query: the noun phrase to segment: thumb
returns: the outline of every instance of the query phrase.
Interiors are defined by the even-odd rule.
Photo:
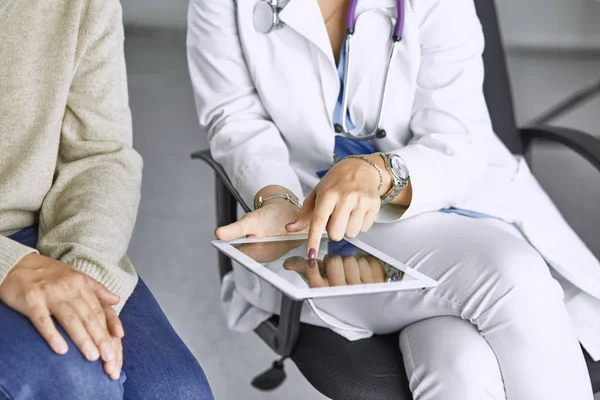
[[[296,233],[300,232],[304,230],[309,226],[311,219],[313,210],[315,205],[316,193],[314,189],[305,200],[295,222],[290,224],[286,225],[286,230],[290,233]]]
[[[229,241],[234,240],[252,234],[252,217],[248,214],[240,219],[240,220],[228,225],[218,228],[215,232],[215,234],[219,240]]]

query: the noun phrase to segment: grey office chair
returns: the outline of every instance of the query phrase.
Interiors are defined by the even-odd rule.
[[[408,385],[402,359],[398,346],[398,334],[379,336],[351,343],[328,329],[300,323],[300,315],[302,304],[283,296],[280,317],[275,316],[258,327],[254,332],[283,359],[276,361],[271,371],[255,380],[255,386],[265,388],[276,386],[278,379],[283,377],[282,364],[284,358],[290,358],[309,382],[321,393],[334,400],[374,399],[381,400],[412,400]],[[524,154],[534,140],[544,140],[563,144],[583,156],[600,171],[600,140],[589,134],[575,130],[545,126],[520,129],[516,126],[506,64],[493,0],[475,0],[478,14],[483,26],[486,39],[484,59],[487,78],[483,84],[495,131],[514,154]],[[214,170],[216,175],[217,226],[229,224],[237,219],[236,210],[238,202],[246,212],[250,210],[233,187],[223,169],[212,159],[209,149],[192,154],[192,158],[205,160]],[[595,393],[600,391],[600,363],[595,363],[585,354]],[[230,260],[219,253],[219,269],[221,278],[232,269]]]

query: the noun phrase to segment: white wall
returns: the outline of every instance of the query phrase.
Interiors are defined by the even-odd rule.
[[[537,47],[551,49],[555,48],[564,49],[574,48],[595,49],[600,50],[600,2],[592,0],[497,0],[496,2],[506,44],[512,47]]]
[[[596,48],[600,50],[600,2],[592,0],[496,0],[507,46],[527,47],[532,46],[547,48],[557,47],[562,48]],[[131,25],[184,29],[186,25],[186,16],[188,0],[122,0],[125,23]]]

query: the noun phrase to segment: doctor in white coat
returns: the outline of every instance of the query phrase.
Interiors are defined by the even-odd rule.
[[[231,225],[217,229],[217,237],[227,240],[245,236],[270,236],[309,229],[309,259],[318,257],[318,239],[324,230],[334,239],[361,234],[361,239],[439,281],[437,288],[391,294],[309,302],[302,320],[328,327],[352,340],[370,335],[401,331],[399,343],[414,399],[591,400],[593,395],[580,344],[597,360],[600,355],[600,264],[560,215],[520,157],[514,157],[494,134],[483,94],[483,34],[472,0],[299,0],[274,2],[282,11],[269,14],[270,0],[192,0],[189,9],[188,56],[200,125],[207,132],[213,157],[222,165],[240,194],[256,209]],[[223,295],[230,326],[250,330],[278,310],[277,295],[265,284],[239,270],[224,282]],[[349,279],[368,279],[358,271],[341,271]]]

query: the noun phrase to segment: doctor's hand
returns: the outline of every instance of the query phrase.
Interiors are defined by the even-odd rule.
[[[299,212],[298,208],[286,200],[276,198],[265,202],[261,208],[246,214],[240,220],[228,225],[219,228],[214,232],[218,239],[228,241],[244,237],[259,238],[274,236],[283,236],[287,235],[286,225],[297,220]],[[278,186],[267,186],[257,193],[256,198],[260,196],[266,196],[277,193],[277,194],[292,193],[285,188]]]
[[[352,238],[356,237],[359,233],[368,231],[373,224],[381,206],[381,196],[388,192],[392,186],[391,176],[387,172],[381,156],[374,154],[365,157],[377,164],[383,172],[384,183],[378,189],[380,178],[378,171],[371,165],[363,160],[348,158],[343,160],[334,166],[321,180],[306,199],[300,212],[296,223],[287,226],[288,232],[299,232],[309,227],[309,231],[307,247],[309,259],[314,259],[319,249],[319,244],[323,233],[326,229],[330,239],[340,241],[345,236]]]

